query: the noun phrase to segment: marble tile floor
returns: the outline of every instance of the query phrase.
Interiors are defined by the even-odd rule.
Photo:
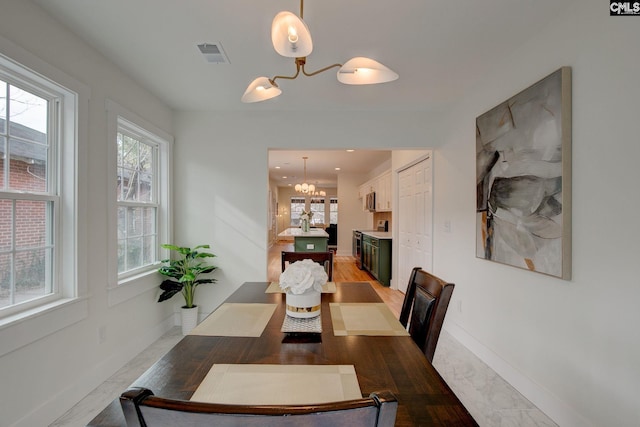
[[[555,423],[470,351],[444,330],[442,330],[434,356],[433,365],[458,397],[480,426],[503,427],[558,427]]]
[[[551,427],[557,425],[449,334],[444,330],[440,337],[433,363],[442,376],[472,415],[481,426],[512,427]],[[75,427],[84,426],[124,390],[151,365],[182,338],[180,327],[175,327],[142,352],[53,423],[49,427]]]

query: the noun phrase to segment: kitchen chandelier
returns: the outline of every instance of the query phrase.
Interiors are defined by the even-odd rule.
[[[316,188],[314,184],[307,184],[306,167],[306,162],[309,157],[303,157],[304,163],[304,182],[301,184],[296,184],[294,188],[298,192],[310,196],[326,196],[325,191],[316,191]]]
[[[300,0],[300,17],[288,11],[282,11],[275,16],[272,25],[271,37],[273,46],[277,53],[285,57],[295,58],[296,71],[293,76],[287,76],[277,75],[270,79],[266,77],[259,77],[252,81],[241,98],[242,103],[250,103],[264,101],[279,96],[282,92],[276,83],[276,79],[287,79],[292,80],[297,78],[301,71],[306,76],[310,77],[336,67],[340,67],[337,73],[337,78],[339,82],[352,85],[379,84],[398,79],[398,74],[382,64],[372,59],[364,57],[355,57],[342,64],[336,63],[312,72],[306,72],[305,67],[307,56],[312,52],[313,44],[309,30],[303,19],[304,0]]]

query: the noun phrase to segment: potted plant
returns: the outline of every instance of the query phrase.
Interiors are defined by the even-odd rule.
[[[158,303],[169,299],[179,292],[181,292],[184,298],[185,304],[182,308],[182,331],[185,335],[197,325],[198,309],[194,302],[195,290],[200,284],[211,283],[215,283],[217,279],[211,278],[199,278],[200,275],[211,273],[218,268],[207,264],[203,259],[216,256],[208,252],[199,252],[198,249],[209,249],[210,245],[200,245],[193,248],[183,247],[167,244],[162,244],[161,247],[178,253],[179,257],[175,259],[168,259],[162,260],[163,265],[158,271],[161,275],[169,277],[162,282],[159,287],[163,291],[159,297]]]

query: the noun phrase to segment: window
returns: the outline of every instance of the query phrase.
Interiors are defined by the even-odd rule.
[[[290,225],[294,227],[300,226],[300,216],[302,212],[305,208],[305,197],[291,197],[290,221]]]
[[[330,224],[337,224],[338,222],[338,199],[335,197],[331,197],[330,200]]]
[[[67,161],[75,152],[75,134],[68,126],[75,126],[75,94],[0,55],[0,317],[5,317],[44,305],[65,297],[75,297],[77,293],[75,280],[69,279],[75,275],[75,258],[73,251],[75,244],[74,224],[76,220],[75,212],[67,206],[75,206],[73,186],[76,163]],[[62,246],[61,235],[64,231],[67,242]],[[58,166],[65,163],[65,172]]]
[[[311,221],[312,224],[325,224],[325,199],[323,198],[314,197],[310,199],[310,209],[313,214]]]
[[[140,135],[126,122],[122,121],[117,134],[117,216],[118,274],[129,272],[154,264],[158,259],[157,254],[158,206],[157,199],[156,168],[158,152],[157,144],[148,141]]]
[[[171,243],[170,230],[169,171],[172,137],[115,103],[108,100],[107,107],[109,119],[110,162],[111,179],[114,184],[114,190],[111,214],[112,239],[110,245],[111,258],[110,267],[112,276],[110,288],[134,279],[140,275],[156,270],[160,260],[169,256],[159,246],[163,243]],[[129,294],[121,297],[110,298],[110,303],[125,300],[133,295]]]

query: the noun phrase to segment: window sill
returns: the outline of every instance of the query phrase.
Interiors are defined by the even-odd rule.
[[[0,320],[0,357],[74,324],[88,317],[88,300],[84,298],[68,298],[56,301]]]
[[[117,287],[108,288],[108,306],[112,307],[127,301],[153,289],[157,289],[161,281],[157,272],[157,267],[133,276],[128,277],[119,281]]]

